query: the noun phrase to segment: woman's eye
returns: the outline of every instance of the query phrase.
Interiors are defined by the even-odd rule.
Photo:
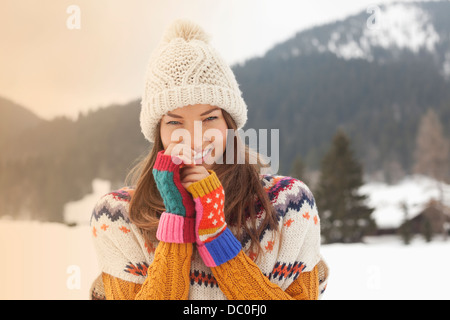
[[[212,116],[207,118],[203,121],[212,121],[218,118],[217,116]],[[165,124],[172,125],[177,125],[181,123],[177,121],[170,121]]]

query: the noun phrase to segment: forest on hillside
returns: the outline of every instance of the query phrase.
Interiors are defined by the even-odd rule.
[[[341,21],[303,31],[285,42],[277,45],[262,57],[253,58],[232,67],[248,107],[248,120],[243,129],[279,129],[278,145],[280,166],[277,175],[293,175],[298,163],[303,167],[304,179],[309,177],[313,185],[317,182],[323,159],[331,146],[334,135],[339,129],[347,134],[365,180],[380,180],[392,183],[415,172],[420,125],[426,114],[432,111],[439,122],[441,145],[447,145],[450,138],[450,79],[443,74],[443,64],[450,45],[450,28],[444,12],[450,12],[448,3],[420,4],[422,10],[429,10],[431,22],[441,39],[432,52],[425,47],[414,52],[406,48],[371,48],[374,59],[344,59],[329,51],[317,52],[317,41],[325,41],[336,29],[349,34],[355,33],[354,24],[366,27],[364,13]],[[111,181],[114,188],[121,187],[128,172],[152,147],[143,137],[139,125],[140,98],[121,105],[117,104],[80,114],[76,120],[60,117],[50,120],[41,119],[28,110],[10,100],[0,98],[0,215],[41,220],[62,221],[62,210],[65,203],[79,199],[92,191],[92,179],[99,178]],[[302,50],[308,54],[293,54],[295,48]],[[448,179],[449,170],[441,174],[440,178]],[[266,155],[271,153],[270,139]]]

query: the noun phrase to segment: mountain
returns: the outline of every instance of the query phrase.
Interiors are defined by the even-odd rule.
[[[21,133],[42,123],[46,121],[41,119],[33,113],[24,107],[6,98],[0,97],[0,146],[4,145],[7,141],[20,134]]]
[[[372,62],[385,63],[392,61],[399,61],[410,55],[428,55],[435,63],[445,78],[450,77],[450,20],[448,16],[450,2],[427,2],[395,3],[387,5],[371,6],[366,11],[339,21],[298,33],[291,39],[267,52],[266,58],[278,58],[287,59],[300,56],[329,52],[344,60],[360,59]]]
[[[399,179],[412,171],[415,143],[419,121],[428,108],[433,108],[443,124],[446,136],[450,139],[450,81],[449,77],[450,53],[450,2],[427,2],[423,3],[397,3],[376,7],[375,11],[359,13],[346,19],[300,32],[290,39],[275,46],[262,57],[249,59],[244,64],[232,66],[249,110],[248,121],[243,129],[279,129],[279,175],[289,175],[294,160],[300,156],[308,170],[317,170],[334,134],[340,127],[350,137],[353,149],[367,176],[381,176],[388,180]],[[139,157],[147,153],[151,147],[141,133],[139,124],[140,98],[120,106],[116,104],[81,115],[76,121],[63,117],[45,121],[18,105],[4,99],[0,100],[0,215],[51,221],[62,221],[63,204],[78,200],[92,191],[92,180],[96,178],[112,181],[112,189],[123,184],[126,174]],[[266,149],[270,157],[271,145]]]
[[[435,109],[446,129],[446,134],[450,137],[450,91],[448,68],[450,61],[450,2],[427,2],[423,3],[397,3],[376,7],[378,22],[373,22],[373,13],[362,12],[346,19],[300,32],[290,39],[275,46],[262,57],[247,60],[244,64],[234,67],[244,98],[249,106],[249,120],[245,128],[280,128],[280,158],[282,172],[288,172],[296,155],[302,157],[309,168],[316,169],[333,135],[339,127],[348,133],[367,173],[400,176],[410,172],[414,159],[413,155],[418,121],[428,108]]]
[[[146,152],[149,146],[140,131],[139,120],[140,105],[138,100],[122,105],[113,105],[81,115],[75,121],[62,116],[36,125],[18,134],[0,149],[0,216],[9,215],[18,218],[62,222],[64,205],[69,202],[79,200],[92,191],[92,179],[99,178],[111,181],[114,188],[122,186],[128,169],[132,166],[137,158]]]

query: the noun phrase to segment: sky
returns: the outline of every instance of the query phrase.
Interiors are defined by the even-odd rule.
[[[199,23],[212,37],[211,43],[230,65],[243,62],[251,57],[260,56],[275,45],[288,39],[300,31],[337,20],[341,20],[350,15],[365,11],[372,5],[396,2],[410,2],[410,0],[318,0],[312,1],[282,0],[70,0],[0,0],[0,96],[18,103],[42,118],[49,120],[57,116],[65,116],[75,119],[80,113],[114,104],[123,104],[140,98],[143,91],[145,71],[150,55],[160,40],[165,29],[177,18],[187,18]]]

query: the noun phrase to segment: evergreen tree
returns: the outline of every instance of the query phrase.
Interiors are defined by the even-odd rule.
[[[318,207],[322,215],[322,235],[326,243],[341,242],[349,243],[352,242],[360,242],[365,235],[375,230],[376,226],[375,221],[370,217],[374,209],[363,204],[368,196],[359,194],[359,189],[363,184],[362,173],[362,167],[355,158],[350,146],[350,140],[344,132],[340,130],[335,135],[332,142],[332,146],[323,159],[321,166],[321,174],[315,194]]]
[[[306,184],[309,185],[308,178],[307,180],[306,173],[306,168],[304,163],[300,155],[298,155],[295,159],[292,165],[291,171],[290,175],[293,177],[302,181]]]
[[[401,202],[401,207],[404,213],[404,220],[398,231],[405,245],[409,245],[411,242],[413,234],[412,233],[412,229],[411,222],[409,219],[408,206],[406,202]]]
[[[450,170],[450,145],[444,134],[444,130],[441,122],[438,116],[434,110],[428,109],[427,113],[421,118],[421,120],[417,136],[416,145],[416,160],[414,168],[415,173],[423,174],[431,177],[439,181],[445,181],[448,177],[448,173]]]
[[[443,182],[449,180],[450,170],[450,144],[444,134],[444,129],[439,117],[434,110],[428,109],[427,113],[421,119],[416,142],[416,160],[414,168],[415,173],[424,174],[436,180],[438,190],[439,190],[439,205],[441,212],[443,212],[444,192]],[[432,240],[431,221],[425,220],[421,228],[427,242]],[[437,218],[440,225],[445,226],[445,218],[443,214]],[[447,239],[448,234],[444,227],[442,228],[444,239]]]
[[[428,217],[424,217],[424,220],[421,226],[421,232],[426,242],[431,242],[433,238],[433,231],[431,222],[429,218]]]

